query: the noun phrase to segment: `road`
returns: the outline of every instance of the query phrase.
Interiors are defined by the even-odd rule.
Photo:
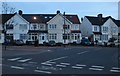
[[[120,68],[118,65],[118,64],[120,65],[118,61],[118,48],[104,47],[89,47],[85,46],[87,47],[58,47],[38,48],[34,49],[28,48],[27,51],[19,50],[21,49],[17,50],[18,54],[17,53],[15,50],[15,49],[12,51],[7,51],[3,52],[3,56],[2,61],[3,62],[2,69],[3,74],[40,74],[119,74],[120,72]]]

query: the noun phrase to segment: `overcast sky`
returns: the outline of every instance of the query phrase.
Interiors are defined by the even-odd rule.
[[[89,2],[9,2],[9,6],[17,8],[16,9],[17,12],[19,9],[23,11],[23,13],[27,13],[42,14],[49,14],[49,13],[51,14],[55,14],[57,10],[60,10],[62,14],[65,10],[66,14],[77,14],[80,18],[86,16],[95,16],[100,13],[104,14],[102,15],[105,16],[111,16],[116,19],[118,18],[118,2],[91,2],[87,1]]]

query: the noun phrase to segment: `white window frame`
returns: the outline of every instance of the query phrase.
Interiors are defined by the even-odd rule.
[[[27,24],[19,24],[19,29],[22,30],[26,30],[27,28]]]

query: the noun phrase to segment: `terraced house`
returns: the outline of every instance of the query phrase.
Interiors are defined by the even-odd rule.
[[[98,14],[98,16],[97,17],[93,16],[85,16],[81,24],[81,29],[82,37],[88,37],[92,40],[90,41],[95,41],[96,40],[104,42],[108,42],[110,38],[115,37],[113,38],[118,39],[120,31],[119,33],[120,21],[120,20],[116,20],[110,16],[106,17],[103,17],[102,14]]]
[[[43,44],[43,42],[48,42],[52,40],[56,42],[57,43],[66,43],[64,44],[75,42],[80,42],[81,38],[80,23],[78,16],[73,14],[74,15],[68,14],[63,14],[59,12],[61,11],[58,11],[54,14],[23,14],[23,13],[20,9],[19,12],[14,14],[2,14],[2,25],[5,27],[6,31],[6,38],[10,40],[23,40],[26,44],[26,41],[31,42],[35,42],[33,41],[38,40],[39,42],[39,44]]]

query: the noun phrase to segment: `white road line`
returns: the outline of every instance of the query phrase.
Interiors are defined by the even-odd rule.
[[[72,68],[77,69],[82,69],[83,67],[72,66]]]
[[[27,63],[35,64],[38,62],[29,62]]]
[[[53,64],[44,63],[42,63],[40,64],[47,65],[51,66]]]
[[[22,58],[23,57],[19,57],[17,58],[7,59],[10,61],[15,61]]]
[[[59,64],[66,65],[70,65],[70,63],[61,63]]]
[[[30,59],[18,60],[18,62],[26,62],[32,59],[33,58]]]
[[[83,54],[89,51],[83,51],[85,52],[76,53],[79,54]]]
[[[25,68],[16,66],[11,66],[11,68],[18,69],[24,70],[23,69]]]
[[[76,66],[80,66],[85,67],[87,65],[77,64],[76,65]]]
[[[109,70],[112,72],[120,72],[120,70]]]
[[[46,61],[47,62],[55,61],[58,60],[63,59],[69,57],[67,56],[63,56],[65,57],[61,57],[53,59]]]
[[[53,72],[46,71],[38,70],[34,70],[36,72],[38,72],[50,74]]]
[[[1,64],[0,64],[1,67],[3,65]]]
[[[52,50],[47,50],[50,51]]]
[[[102,71],[104,69],[96,68],[89,68],[89,70],[95,70]]]
[[[112,67],[112,69],[116,69],[120,70],[120,68],[116,67]]]
[[[47,63],[55,64],[57,62],[44,62]]]
[[[64,65],[58,65],[60,64],[56,65],[58,67],[67,67]]]
[[[92,66],[90,67],[97,68],[105,68],[102,66]]]

